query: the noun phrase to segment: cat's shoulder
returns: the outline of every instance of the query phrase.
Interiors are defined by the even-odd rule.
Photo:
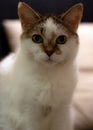
[[[4,73],[8,72],[12,67],[15,61],[16,55],[17,54],[13,53],[9,55],[0,62],[0,72],[1,74]]]

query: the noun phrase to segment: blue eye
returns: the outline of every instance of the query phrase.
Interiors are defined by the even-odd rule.
[[[57,37],[59,38],[56,39],[56,43],[59,44],[65,44],[67,40],[67,37],[65,35],[61,35]]]
[[[34,34],[32,37],[33,42],[38,43],[43,43],[43,38],[38,34]]]

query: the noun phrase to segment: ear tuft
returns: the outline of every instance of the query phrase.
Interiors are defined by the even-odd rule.
[[[79,24],[81,20],[83,13],[83,5],[84,4],[80,3],[78,4],[77,4],[71,7],[68,11],[64,13],[64,16],[63,14],[61,19],[63,20],[63,21],[68,27],[69,28],[73,31],[76,32]]]

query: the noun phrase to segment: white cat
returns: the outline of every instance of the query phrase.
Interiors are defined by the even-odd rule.
[[[21,23],[22,24],[23,32],[21,36],[21,44],[19,49],[17,53],[8,57],[0,63],[0,130],[72,130],[71,122],[69,113],[72,96],[77,80],[77,75],[76,73],[77,69],[75,61],[75,58],[77,54],[79,42],[78,41],[78,36],[76,33],[77,28],[82,16],[83,9],[82,4],[78,4],[69,9],[66,13],[57,16],[55,15],[41,15],[36,12],[26,4],[20,1],[18,8],[18,12]]]

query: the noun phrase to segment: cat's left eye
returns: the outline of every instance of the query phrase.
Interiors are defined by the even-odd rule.
[[[33,42],[38,43],[43,43],[43,38],[38,34],[34,34],[32,37]]]
[[[67,40],[67,37],[65,35],[61,35],[56,39],[56,43],[59,44],[65,44]]]

